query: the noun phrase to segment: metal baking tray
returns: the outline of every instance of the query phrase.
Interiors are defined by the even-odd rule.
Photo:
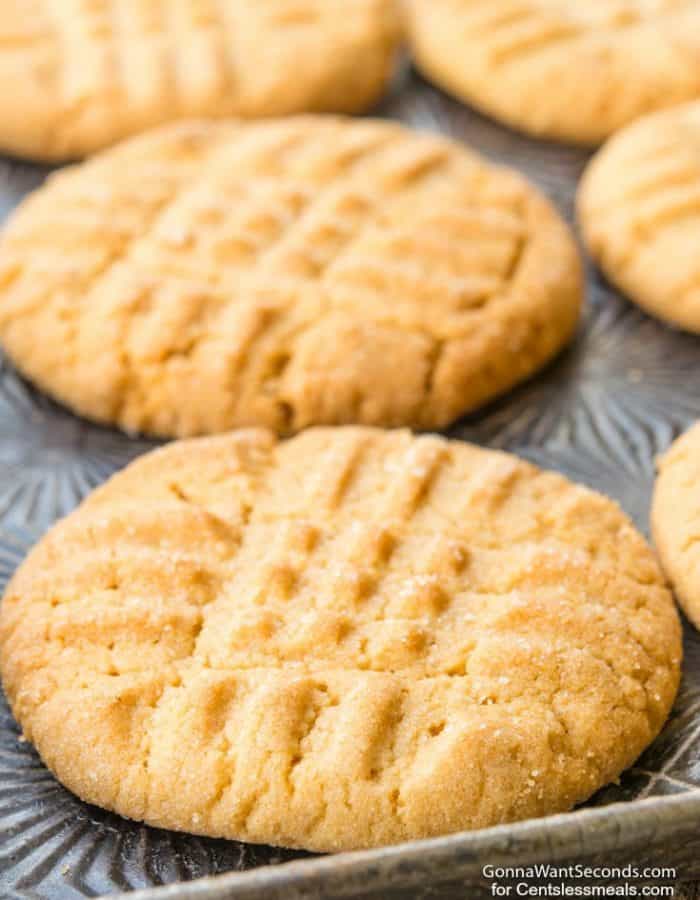
[[[0,710],[0,897],[16,900],[67,900],[137,891],[131,900],[258,900],[341,897],[421,900],[491,896],[480,869],[487,862],[519,866],[538,861],[674,864],[685,878],[700,877],[700,637],[685,625],[685,676],[676,708],[662,735],[620,782],[605,789],[581,810],[561,816],[373,851],[322,857],[165,832],[133,823],[80,802],[55,781],[21,737],[3,700]],[[513,451],[545,467],[554,468],[617,499],[645,532],[655,455],[700,414],[700,339],[669,330],[617,295],[589,265],[587,310],[576,343],[543,373],[481,413],[452,427],[450,436]],[[0,589],[35,539],[106,476],[155,444],[83,422],[33,389],[4,362],[0,366]],[[378,113],[422,129],[437,130],[474,146],[493,159],[517,167],[542,187],[571,221],[576,183],[587,158],[584,152],[521,138],[450,99],[408,72]],[[45,177],[46,169],[0,159],[0,217]]]

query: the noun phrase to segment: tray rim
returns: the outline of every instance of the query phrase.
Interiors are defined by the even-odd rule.
[[[357,891],[370,892],[389,888],[393,876],[403,875],[402,882],[395,881],[394,887],[404,889],[424,884],[427,867],[434,869],[442,863],[456,881],[462,877],[466,886],[481,881],[487,853],[491,854],[488,862],[499,865],[527,866],[539,862],[560,863],[599,854],[629,851],[640,845],[652,846],[697,836],[700,819],[700,788],[683,794],[617,802],[603,807],[582,809],[516,823],[368,850],[348,852],[260,867],[243,872],[232,872],[181,883],[109,895],[104,900],[268,900],[283,896],[279,891],[300,891],[289,897],[352,898]],[[678,881],[684,881],[682,873],[678,873]]]

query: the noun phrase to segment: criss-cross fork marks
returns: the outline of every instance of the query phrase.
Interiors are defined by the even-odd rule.
[[[236,131],[196,164],[196,172],[161,212],[152,231],[138,238],[128,259],[135,266],[189,285],[210,282],[213,290],[232,291],[240,283],[270,290],[273,284],[289,283],[294,305],[303,303],[304,282],[319,283],[324,304],[331,305],[345,283],[371,291],[372,275],[399,278],[406,256],[418,261],[415,268],[405,267],[408,297],[435,295],[435,301],[425,321],[435,317],[443,280],[468,289],[470,276],[486,295],[505,289],[504,278],[524,230],[518,187],[489,199],[490,178],[474,158],[456,161],[450,147],[433,139],[409,139],[397,129],[375,124],[350,128],[320,124],[312,130],[306,122],[296,128],[289,125],[260,129],[259,140],[239,140]],[[419,229],[407,227],[404,218],[410,211],[424,228],[432,225],[442,233],[429,235],[427,248],[419,249]],[[466,209],[431,192],[438,188],[469,191]],[[375,289],[375,303],[367,310],[366,296],[360,295],[354,305],[376,315],[372,306],[394,302]],[[449,184],[452,173],[461,175],[458,184]],[[451,252],[458,238],[469,242]],[[245,303],[245,296],[231,300]]]
[[[603,620],[621,606],[638,607],[639,578],[652,578],[653,569],[628,568],[612,547],[591,549],[579,534],[568,534],[568,521],[596,505],[586,492],[568,488],[558,476],[537,475],[523,463],[473,450],[456,457],[449,444],[433,438],[413,439],[400,432],[392,441],[360,430],[340,441],[330,432],[317,432],[279,448],[272,470],[256,486],[232,473],[225,489],[217,478],[199,496],[190,485],[204,464],[156,481],[152,496],[136,508],[129,501],[110,508],[119,479],[91,500],[86,512],[61,528],[60,545],[74,548],[62,564],[51,555],[31,578],[30,592],[58,614],[63,629],[78,610],[101,609],[124,593],[135,605],[120,607],[127,625],[148,593],[164,598],[147,612],[169,616],[175,610],[193,611],[204,625],[193,655],[218,667],[272,666],[291,661],[317,668],[326,664],[393,672],[408,669],[435,676],[466,668],[466,660],[455,669],[452,652],[488,619],[497,630],[502,611],[517,612],[536,602],[529,594],[535,588],[559,611],[561,604],[581,605],[587,593],[597,596]],[[543,518],[536,507],[564,492],[569,495],[562,509],[563,525]],[[621,519],[601,500],[599,529],[609,527],[611,542],[620,530]],[[510,532],[509,515],[514,505],[532,509]],[[243,507],[230,500],[213,506],[216,491],[245,496]],[[305,466],[306,452],[317,460],[310,471]],[[461,480],[457,497],[450,489]],[[104,599],[95,604],[93,590]],[[454,633],[461,621],[464,634]],[[490,521],[493,533],[482,529]]]
[[[416,59],[426,73],[444,87],[503,122],[539,137],[595,145],[646,113],[696,99],[700,89],[696,64],[700,10],[692,0],[647,3],[642,0],[613,0],[589,3],[572,3],[565,0],[473,0],[467,4],[449,0],[409,0],[410,33]]]
[[[83,155],[164,122],[191,116],[275,116],[307,111],[355,112],[366,107],[381,91],[388,76],[397,36],[397,14],[390,0],[279,0],[261,3],[216,0],[12,0],[6,4],[0,30],[0,64],[5,78],[24,75],[41,91],[37,100],[30,90],[34,107],[22,129],[14,124],[16,111],[8,100],[7,109],[13,120],[2,140],[29,142],[31,152],[57,158]]]
[[[521,265],[533,245],[546,256],[554,239],[573,260],[573,249],[549,210],[532,211],[538,200],[518,177],[495,170],[443,140],[410,134],[390,124],[307,119],[247,127],[226,124],[186,125],[135,142],[75,171],[59,175],[18,213],[5,234],[0,261],[4,290],[0,322],[8,349],[21,366],[38,328],[62,337],[48,350],[50,376],[40,360],[28,360],[27,373],[91,416],[159,434],[194,434],[255,422],[286,433],[317,421],[440,422],[462,411],[451,383],[465,367],[463,395],[475,390],[483,403],[491,383],[520,378],[570,330],[578,304],[573,275],[565,270],[560,284],[519,291]],[[382,388],[378,367],[389,366],[389,356],[399,362],[408,379],[400,392]],[[472,372],[474,354],[488,356],[488,372]],[[325,386],[325,368],[337,372],[333,388]],[[492,342],[507,346],[489,353]],[[533,327],[546,314],[543,330]],[[325,353],[340,357],[323,363]]]
[[[572,4],[558,0],[512,0],[495,4],[474,4],[473,8],[459,9],[460,20],[470,35],[486,42],[490,62],[496,66],[522,62],[530,56],[557,50],[565,52],[577,41],[590,41],[602,33],[643,26],[656,20],[693,11],[695,4],[688,0],[662,0],[648,4],[642,0],[610,0],[606,3],[584,4]]]
[[[60,65],[55,69],[56,87],[60,101],[70,111],[87,98],[105,102],[105,108],[97,112],[103,115],[118,112],[120,106],[137,117],[139,112],[153,115],[154,109],[168,106],[185,114],[201,104],[230,96],[232,103],[238,89],[234,11],[236,4],[219,3],[213,0],[160,0],[156,2],[100,0],[96,2],[43,0],[45,19],[52,26]],[[151,78],[143,79],[145,65]]]
[[[459,748],[481,735],[497,755],[525,754],[515,794],[500,810],[550,803],[536,754],[545,753],[554,791],[562,772],[581,766],[574,791],[580,797],[603,775],[612,743],[634,737],[642,747],[669,704],[677,641],[658,642],[658,632],[673,632],[673,608],[650,553],[612,503],[511,458],[438,439],[354,429],[309,431],[293,441],[276,445],[259,431],[167,448],[137,463],[106,485],[36,550],[17,576],[3,605],[1,637],[7,686],[25,730],[44,748],[33,704],[39,700],[46,715],[59,702],[65,719],[89,708],[107,737],[96,742],[102,755],[128,754],[129,771],[117,795],[102,783],[98,801],[136,815],[174,824],[174,798],[210,832],[270,840],[270,816],[287,842],[300,833],[320,847],[338,809],[351,808],[376,826],[411,833],[410,812],[443,756],[481,796],[479,772],[463,772]],[[607,731],[582,763],[576,750],[592,698]],[[177,763],[185,747],[194,754],[196,776],[173,791],[183,773]],[[488,817],[489,801],[474,795],[475,811]],[[539,734],[527,751],[520,742],[532,726]],[[332,800],[336,780],[345,800]],[[361,783],[364,801],[349,787]]]

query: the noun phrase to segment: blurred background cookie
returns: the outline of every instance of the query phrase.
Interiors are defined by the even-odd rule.
[[[536,372],[572,337],[578,321],[582,294],[581,264],[570,232],[543,196],[515,172],[493,166],[455,142],[377,121],[305,117],[253,124],[201,122],[174,125],[134,139],[82,165],[58,173],[21,205],[0,239],[0,334],[4,348],[23,373],[58,399],[89,418],[160,436],[188,436],[255,424],[286,434],[313,424],[409,425],[424,429],[443,427]]]
[[[692,332],[700,333],[700,102],[680,106],[642,119],[611,139],[590,164],[579,189],[579,218],[588,248],[609,279],[621,290],[650,313]]]
[[[399,33],[396,0],[228,0],[216,4],[203,0],[168,0],[158,3],[133,0],[51,3],[46,0],[3,0],[0,23],[0,150],[45,161],[80,157],[156,125],[193,116],[267,117],[302,112],[357,112],[371,106],[383,92],[393,68]]]
[[[671,448],[658,462],[658,474],[654,492],[651,518],[654,540],[664,569],[686,614],[696,627],[700,628],[700,422],[692,427],[673,444]]]
[[[418,67],[436,83],[486,113],[518,129],[537,136],[578,143],[596,144],[635,118],[659,108],[700,97],[700,4],[691,0],[486,0],[406,0],[410,40]]]

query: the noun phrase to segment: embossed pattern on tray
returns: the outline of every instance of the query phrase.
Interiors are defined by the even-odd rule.
[[[700,341],[654,321],[620,297],[589,268],[587,313],[576,343],[539,376],[479,414],[451,428],[450,436],[514,451],[543,466],[553,468],[616,498],[646,532],[654,459],[677,433],[700,416]],[[131,823],[81,803],[54,781],[20,734],[4,702],[0,708],[0,897],[40,900],[68,900],[179,882],[229,871],[239,871],[299,858],[302,854],[168,833]],[[26,551],[51,522],[74,507],[85,494],[115,470],[154,445],[79,420],[33,389],[4,361],[0,365],[0,587],[5,582]],[[438,130],[471,144],[495,160],[521,169],[544,189],[568,218],[572,219],[575,184],[587,158],[581,152],[523,139],[471,112],[411,75],[379,112],[423,129]],[[665,732],[620,782],[598,793],[589,806],[700,790],[700,637],[686,626],[686,665],[681,695]],[[40,168],[0,160],[0,216],[4,216],[26,191],[40,183],[45,173]],[[428,888],[420,896],[439,896]]]

